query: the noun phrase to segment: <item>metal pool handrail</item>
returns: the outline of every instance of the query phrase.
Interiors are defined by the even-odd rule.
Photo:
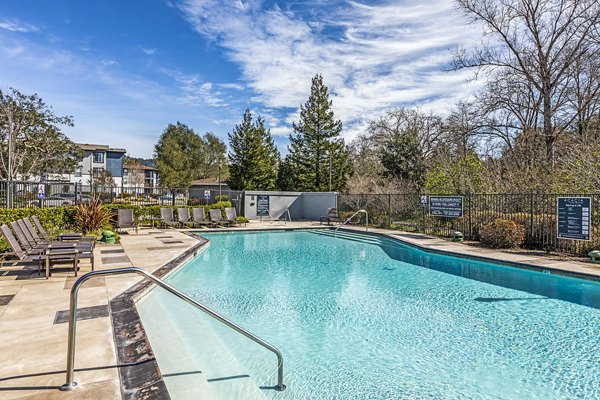
[[[76,387],[77,383],[73,381],[74,371],[76,330],[77,304],[77,300],[79,288],[84,282],[93,277],[109,275],[121,275],[134,273],[152,281],[156,284],[170,293],[192,305],[232,329],[252,340],[258,344],[271,351],[277,356],[278,362],[278,381],[274,389],[281,392],[287,388],[283,383],[283,357],[281,352],[277,348],[255,335],[233,322],[207,307],[201,304],[177,289],[151,274],[137,267],[127,267],[89,272],[78,279],[74,284],[70,293],[70,302],[67,358],[66,383],[59,388],[63,391],[70,391]]]
[[[353,217],[360,213],[364,213],[366,217],[366,231],[368,231],[368,224],[369,220],[368,217],[368,213],[366,210],[362,209],[361,209],[357,211],[354,214],[348,218],[340,225],[335,229],[334,234],[335,235],[340,228],[344,225],[348,223]]]

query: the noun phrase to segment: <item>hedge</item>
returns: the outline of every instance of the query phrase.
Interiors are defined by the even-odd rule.
[[[9,224],[14,221],[19,219],[36,215],[46,230],[53,235],[72,229],[74,225],[74,220],[75,206],[59,206],[48,208],[11,208],[13,209],[0,208],[0,224]],[[139,220],[140,216],[147,215],[147,216],[160,217],[160,208],[190,208],[203,208],[208,211],[210,209],[221,209],[223,213],[226,207],[232,207],[231,202],[225,201],[209,205],[187,206],[164,206],[158,205],[146,206],[142,206],[123,204],[108,204],[103,205],[116,213],[118,209],[133,209],[135,218]],[[0,238],[0,252],[5,252],[10,248],[3,238]]]

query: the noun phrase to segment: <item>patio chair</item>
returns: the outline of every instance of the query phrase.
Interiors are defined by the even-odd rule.
[[[211,225],[216,226],[223,226],[229,223],[223,220],[222,215],[221,209],[210,209],[209,212],[209,217]]]
[[[117,219],[117,230],[120,231],[125,228],[135,228],[136,235],[138,232],[138,227],[135,221],[133,211],[132,209],[119,209]]]
[[[165,227],[169,226],[175,228],[178,224],[178,222],[174,221],[173,210],[172,208],[160,208],[161,219],[161,223],[163,227]]]
[[[93,236],[85,236],[80,233],[64,233],[59,235],[55,237],[50,237],[44,228],[37,216],[33,215],[32,214],[31,218],[37,230],[41,237],[45,240],[62,240],[60,241],[67,240],[88,240],[95,241],[97,237]]]
[[[75,276],[77,276],[77,270],[79,258],[89,258],[89,254],[79,252],[74,246],[71,248],[62,248],[56,249],[49,246],[45,249],[43,253],[34,254],[30,254],[21,248],[18,242],[7,225],[2,225],[0,228],[2,234],[12,250],[8,255],[16,256],[17,262],[30,263],[37,263],[38,269],[38,275],[40,275],[44,261],[46,265],[46,280],[51,276],[51,266],[54,264],[72,263],[73,265]],[[93,256],[93,252],[91,256],[92,272],[94,268]]]
[[[236,220],[237,216],[236,209],[233,207],[228,207],[226,208],[225,209],[225,213],[226,217],[225,221],[230,223],[231,224],[241,224],[243,223],[245,227],[246,225],[247,224],[243,221],[238,221]]]
[[[42,239],[35,230],[28,218],[24,218],[16,221],[27,240],[32,247],[41,248],[51,245],[55,248],[66,248],[74,246],[80,251],[88,252],[93,251],[95,245],[95,241],[84,240],[76,241],[55,241]],[[17,235],[17,237],[21,243],[23,241],[19,239],[18,230],[17,232],[13,226],[13,230]],[[26,248],[28,246],[22,246]]]
[[[339,218],[338,212],[337,208],[328,208],[328,212],[326,216],[324,216],[320,217],[320,223],[321,225],[324,221],[325,222],[329,225],[333,222],[342,222]]]
[[[179,208],[177,209],[178,221],[180,225],[181,226],[192,227],[196,224],[191,219],[189,210],[186,206],[185,208]]]
[[[22,227],[19,221],[14,221],[9,223],[10,227],[12,230],[14,236],[18,242],[21,248],[28,252],[32,252],[34,247],[36,247],[36,243],[32,239],[28,239],[24,232]],[[44,248],[47,246],[43,246]]]
[[[193,208],[193,215],[194,223],[200,226],[205,225],[211,225],[210,221],[206,220],[204,208],[200,207],[196,208]]]

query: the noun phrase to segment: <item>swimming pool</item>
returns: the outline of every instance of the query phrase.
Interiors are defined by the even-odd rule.
[[[168,282],[278,347],[284,353],[286,392],[267,389],[275,384],[275,357],[247,339],[223,327],[156,289],[138,303],[138,309],[172,398],[190,398],[197,384],[223,398],[318,399],[583,399],[600,398],[600,283],[425,252],[381,236],[342,234],[336,237],[316,231],[204,234],[212,242],[206,250],[169,278]]]

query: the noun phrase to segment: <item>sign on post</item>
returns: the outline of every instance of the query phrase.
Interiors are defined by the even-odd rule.
[[[557,197],[557,238],[562,239],[589,241],[591,240],[591,197]]]
[[[421,195],[421,206],[422,208],[426,208],[427,206],[427,196],[425,195]]]
[[[38,193],[37,195],[38,199],[44,199],[45,197],[45,185],[43,184],[39,184],[38,187]]]
[[[458,218],[463,216],[463,196],[429,196],[429,214],[432,216],[436,216],[454,218]]]
[[[257,195],[257,208],[256,215],[259,217],[270,216],[270,202],[269,195]]]
[[[210,200],[210,190],[204,190],[204,199],[206,200]]]

